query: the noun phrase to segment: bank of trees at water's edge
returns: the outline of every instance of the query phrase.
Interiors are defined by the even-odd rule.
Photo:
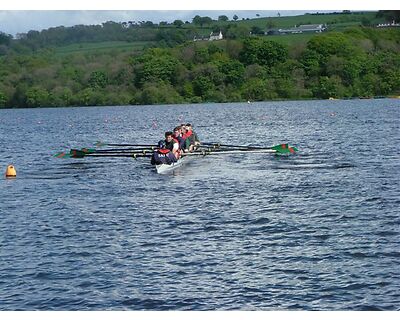
[[[252,101],[283,99],[313,99],[385,96],[400,95],[400,31],[395,29],[380,29],[365,27],[354,27],[341,32],[332,32],[314,35],[307,43],[287,45],[271,41],[266,37],[249,36],[242,39],[217,41],[190,41],[171,48],[149,48],[137,51],[117,50],[81,52],[60,55],[51,49],[42,49],[34,53],[8,53],[0,57],[0,107],[28,107],[147,104]]]

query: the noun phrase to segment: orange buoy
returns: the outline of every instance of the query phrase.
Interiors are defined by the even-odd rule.
[[[14,166],[12,165],[8,165],[7,169],[5,174],[6,178],[12,178],[16,177],[16,171]]]

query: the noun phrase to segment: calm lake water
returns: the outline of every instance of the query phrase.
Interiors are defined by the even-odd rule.
[[[4,173],[8,164],[15,164],[17,179],[0,178],[0,310],[400,310],[400,99],[375,100],[268,102],[264,103],[38,109],[0,110],[0,168]],[[182,122],[192,122],[202,141],[242,144],[272,145],[286,141],[300,149],[297,155],[283,158],[259,154],[212,156],[194,160],[169,175],[158,175],[145,159],[106,158],[56,159],[53,154],[74,147],[91,147],[98,141],[121,143],[156,143],[164,132]]]

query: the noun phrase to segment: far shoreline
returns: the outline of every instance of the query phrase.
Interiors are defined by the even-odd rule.
[[[219,102],[203,102],[187,103],[167,104],[169,103],[161,104],[138,104],[116,105],[89,105],[81,106],[77,105],[63,106],[50,106],[28,107],[0,107],[0,110],[35,109],[46,109],[69,108],[91,108],[122,107],[135,107],[168,106],[186,106],[190,105],[194,106],[198,105],[215,104],[243,104],[247,105],[255,103],[274,102],[283,102],[306,101],[339,101],[362,100],[379,100],[388,99],[395,100],[400,99],[400,96],[378,96],[376,97],[361,97],[339,98],[332,98],[332,97],[325,99],[309,98],[311,99],[278,99],[274,100],[252,101],[241,101]]]

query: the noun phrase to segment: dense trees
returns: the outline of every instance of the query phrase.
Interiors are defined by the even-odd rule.
[[[383,11],[379,11],[377,15],[379,17],[385,17],[387,21],[391,21],[390,22],[394,20],[397,21],[399,21],[400,17],[400,11],[398,10],[381,10]]]
[[[262,66],[271,67],[275,65],[280,62],[284,62],[287,58],[288,52],[286,48],[282,45],[276,42],[272,41],[268,41],[263,38],[246,38],[243,43],[243,49],[240,55],[240,60],[244,63],[248,65],[253,64],[258,64]]]
[[[197,15],[192,19],[193,24],[198,25],[202,27],[205,25],[209,25],[211,24],[213,20],[209,17],[205,16],[206,17],[202,17],[198,15]]]
[[[400,95],[400,35],[397,30],[355,27],[341,32],[330,32],[313,36],[306,45],[286,47],[265,37],[249,36],[239,25],[224,29],[226,37],[230,31],[231,39],[213,42],[203,41],[194,42],[185,40],[187,30],[176,25],[171,27],[177,32],[171,32],[171,28],[159,28],[157,37],[158,43],[174,43],[174,47],[152,48],[134,52],[115,51],[111,52],[88,52],[58,55],[50,49],[41,49],[41,35],[35,32],[28,33],[23,41],[36,48],[37,52],[8,50],[11,38],[7,35],[0,34],[0,41],[7,50],[0,57],[0,107],[21,107],[146,104],[195,102],[216,102],[283,99],[367,97],[376,96]],[[54,42],[57,37],[66,39],[68,32],[60,26],[59,33],[54,30],[48,31]],[[107,23],[101,27],[116,33],[120,26],[114,23]],[[82,38],[87,37],[86,29],[76,26],[82,33]]]
[[[182,20],[181,20],[174,20],[173,25],[178,26],[176,27],[180,27],[185,24],[184,23]]]
[[[13,36],[4,33],[0,31],[0,45],[4,45],[8,46],[10,44],[12,37]]]

